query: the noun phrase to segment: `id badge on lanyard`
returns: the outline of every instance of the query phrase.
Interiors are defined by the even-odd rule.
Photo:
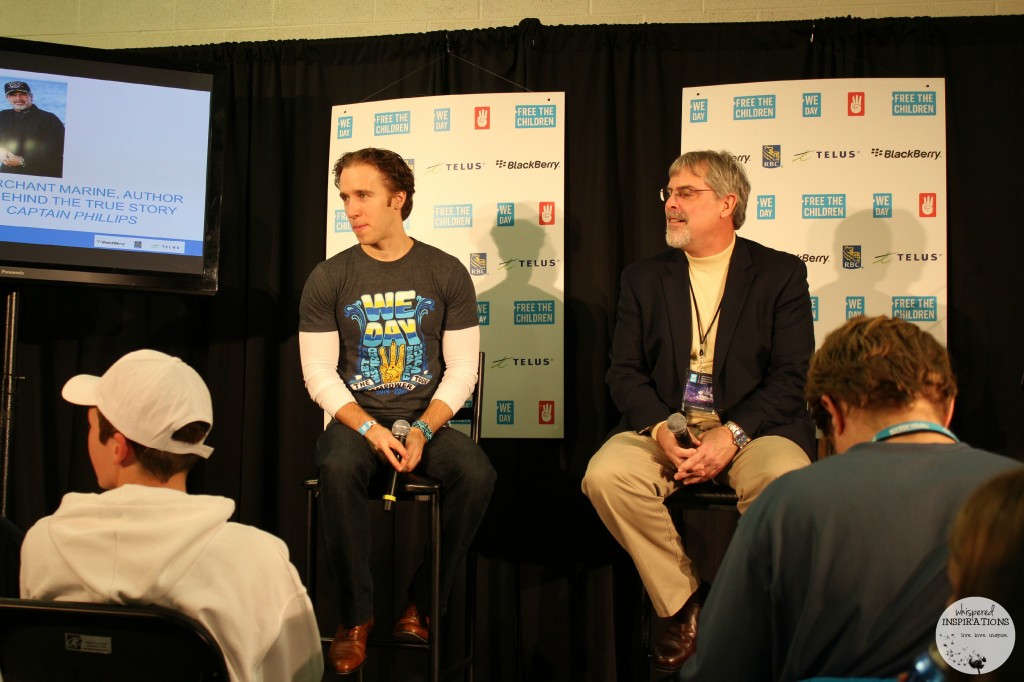
[[[682,409],[683,413],[692,412],[714,413],[714,405],[712,381],[711,374],[693,371],[688,371],[687,380],[684,392]]]

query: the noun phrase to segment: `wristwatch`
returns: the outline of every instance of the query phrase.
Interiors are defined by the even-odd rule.
[[[728,421],[724,425],[731,433],[733,437],[733,441],[736,446],[740,450],[750,442],[750,439],[739,425],[732,421]]]

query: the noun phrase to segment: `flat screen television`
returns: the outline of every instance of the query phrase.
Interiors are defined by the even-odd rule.
[[[102,50],[0,38],[0,85],[5,89],[0,104],[0,283],[30,280],[166,291],[213,294],[217,290],[218,278],[224,125],[224,69],[215,66],[158,62],[140,53]]]

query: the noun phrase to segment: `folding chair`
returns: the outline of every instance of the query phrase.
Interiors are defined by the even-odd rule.
[[[223,654],[209,631],[197,621],[183,614],[163,607],[5,599],[0,599],[0,673],[4,682],[227,682],[229,678]]]

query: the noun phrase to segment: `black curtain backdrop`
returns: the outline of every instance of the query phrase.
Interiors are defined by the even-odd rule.
[[[634,678],[638,583],[631,563],[606,532],[578,487],[589,458],[618,417],[603,385],[619,275],[624,265],[663,247],[663,207],[656,194],[678,149],[683,86],[806,78],[945,77],[947,90],[949,253],[949,344],[962,385],[953,427],[969,443],[1024,460],[1017,431],[1024,407],[1021,296],[1018,266],[1024,245],[1017,209],[1024,145],[1018,122],[1024,103],[1019,67],[1024,61],[1024,16],[980,18],[844,19],[772,23],[548,27],[530,19],[509,28],[350,39],[230,44],[146,50],[157,57],[226,64],[230,70],[220,289],[214,298],[26,283],[19,287],[18,387],[9,517],[24,529],[56,508],[64,492],[97,489],[87,456],[85,415],[59,399],[60,386],[75,372],[101,372],[122,353],[148,346],[181,356],[207,379],[215,399],[214,456],[192,473],[190,489],[235,498],[238,518],[285,538],[298,568],[303,569],[304,498],[299,481],[312,473],[312,448],[323,422],[302,384],[297,345],[297,305],[305,277],[323,255],[331,105],[417,96],[520,91],[566,91],[566,155],[565,438],[561,440],[486,440],[484,446],[499,472],[498,487],[479,536],[481,605],[478,644],[479,680],[624,680]],[[317,607],[324,632],[333,632],[335,618],[324,579]],[[473,149],[452,148],[450,162],[479,161]]]

